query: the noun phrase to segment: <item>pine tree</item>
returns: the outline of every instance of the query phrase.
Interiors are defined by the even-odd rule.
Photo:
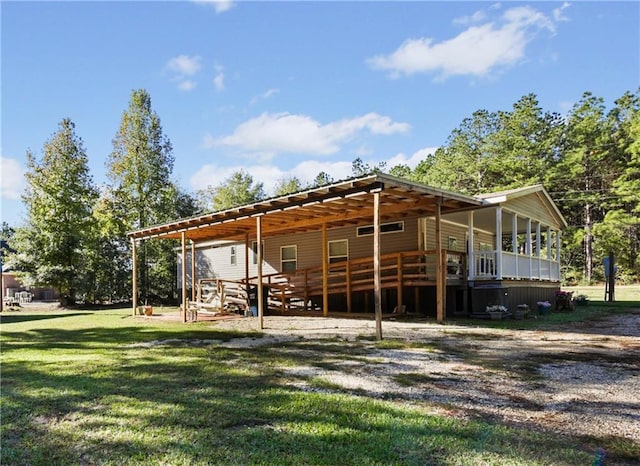
[[[78,291],[86,292],[84,285],[84,276],[87,272],[85,257],[90,246],[87,239],[92,235],[92,209],[98,194],[88,170],[88,160],[82,141],[75,133],[75,126],[69,118],[60,122],[58,131],[43,145],[43,157],[39,161],[31,152],[27,152],[27,188],[23,197],[28,216],[26,225],[16,232],[14,244],[17,251],[12,260],[15,266],[22,271],[23,279],[30,284],[55,287],[60,293],[62,304],[73,304],[78,296]]]

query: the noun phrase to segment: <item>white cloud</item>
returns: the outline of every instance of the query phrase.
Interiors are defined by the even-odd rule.
[[[229,0],[192,0],[196,3],[205,5],[209,5],[213,6],[217,14],[219,14],[228,11],[236,6],[236,2]]]
[[[557,8],[553,10],[553,17],[554,21],[558,22],[567,21],[569,20],[567,16],[564,15],[564,10],[565,10],[572,5],[568,2],[564,2],[561,7]]]
[[[417,73],[436,73],[439,79],[445,79],[450,76],[459,75],[485,76],[496,69],[513,65],[524,59],[526,47],[540,31],[547,30],[555,33],[555,22],[539,11],[527,6],[507,9],[497,22],[488,22],[472,26],[453,38],[439,42],[427,37],[407,40],[395,51],[388,55],[378,55],[366,61],[374,69],[389,71],[391,77],[397,78],[402,75],[411,75]],[[477,13],[467,21],[483,19]]]
[[[414,153],[409,157],[402,153],[396,155],[387,161],[387,168],[391,168],[397,165],[406,165],[413,169],[422,161],[430,155],[434,154],[438,147],[428,147],[419,150]]]
[[[268,164],[242,165],[223,167],[212,164],[203,165],[190,179],[190,185],[195,190],[204,189],[210,186],[217,186],[225,181],[235,172],[242,170],[251,175],[255,182],[262,182],[265,192],[268,196],[272,195],[278,180],[290,177],[297,177],[303,185],[313,182],[320,172],[326,172],[336,180],[344,179],[351,176],[351,162],[340,161],[336,162],[307,160],[288,170],[283,170],[274,165]]]
[[[388,117],[373,113],[369,113],[356,118],[340,120],[323,125],[308,116],[285,113],[272,114],[264,113],[241,124],[235,130],[233,134],[216,139],[209,135],[205,135],[205,147],[211,147],[223,145],[230,146],[235,146],[247,151],[269,153],[290,153],[327,155],[332,154],[340,150],[340,146],[362,132],[367,131],[372,134],[378,134],[389,135],[395,133],[408,131],[410,127],[407,123],[394,122]]]
[[[261,100],[265,100],[279,93],[281,91],[278,89],[272,88],[259,95],[252,98],[250,102],[252,104],[254,104]]]
[[[465,16],[456,18],[452,21],[454,25],[465,25],[473,23],[478,23],[484,21],[487,17],[486,13],[481,10],[474,12],[471,16]]]
[[[196,82],[195,82],[191,80],[186,80],[179,82],[178,87],[181,90],[186,91],[190,91],[196,87]]]
[[[178,83],[177,88],[183,91],[192,91],[196,86],[196,82],[192,79],[188,78],[195,76],[200,71],[202,66],[201,64],[202,58],[198,56],[179,55],[170,59],[167,63],[165,67],[172,75],[171,81]]]
[[[0,157],[0,190],[2,198],[12,200],[19,200],[25,185],[24,170],[18,161],[12,158]]]
[[[166,68],[180,76],[192,76],[199,72],[201,68],[201,64],[202,58],[198,56],[179,55],[170,59],[167,63]]]
[[[214,86],[217,91],[221,91],[225,89],[224,80],[225,76],[223,71],[225,71],[223,67],[219,65],[216,65],[215,68],[216,72],[216,76],[214,77],[213,82]]]

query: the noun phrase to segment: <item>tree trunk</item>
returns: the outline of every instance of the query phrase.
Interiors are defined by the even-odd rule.
[[[585,237],[584,241],[585,255],[585,277],[586,283],[590,285],[592,281],[593,259],[593,244],[592,227],[591,206],[588,202],[585,206]]]

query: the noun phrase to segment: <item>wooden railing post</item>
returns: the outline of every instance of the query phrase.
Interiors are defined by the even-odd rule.
[[[347,259],[345,273],[346,271],[346,290],[347,308],[347,312],[351,312],[352,310],[352,306],[351,283],[351,271],[350,260],[348,260]]]
[[[403,298],[403,257],[402,253],[398,253],[397,260],[397,312],[402,314]]]
[[[323,316],[326,317],[328,316],[329,305],[328,298],[328,254],[327,231],[327,224],[323,222],[322,227],[322,282],[323,310]]]

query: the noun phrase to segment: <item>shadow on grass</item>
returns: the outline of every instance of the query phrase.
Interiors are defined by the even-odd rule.
[[[71,313],[67,313],[61,314],[56,313],[54,314],[40,313],[36,314],[35,313],[23,314],[0,314],[0,324],[4,324],[19,323],[33,321],[61,318],[71,317],[83,315],[89,315],[89,313],[83,312]]]
[[[2,464],[149,464],[430,464],[434,465],[514,462],[584,464],[591,456],[567,445],[566,439],[492,425],[488,423],[437,417],[416,409],[401,408],[385,402],[358,397],[303,392],[286,385],[264,360],[261,369],[245,360],[246,350],[207,351],[181,348],[159,348],[136,357],[129,351],[111,351],[108,360],[95,365],[69,364],[59,368],[39,367],[27,361],[10,363],[3,367]]]
[[[197,328],[179,327],[168,328],[137,326],[127,326],[114,328],[94,327],[79,329],[39,328],[28,331],[2,331],[3,351],[18,351],[24,349],[77,349],[92,350],[109,348],[115,345],[122,346],[166,341],[170,345],[184,345],[188,346],[194,344],[193,340],[218,340],[227,341],[234,338],[247,337],[258,337],[262,335],[255,332],[244,332],[217,330],[204,327]]]

